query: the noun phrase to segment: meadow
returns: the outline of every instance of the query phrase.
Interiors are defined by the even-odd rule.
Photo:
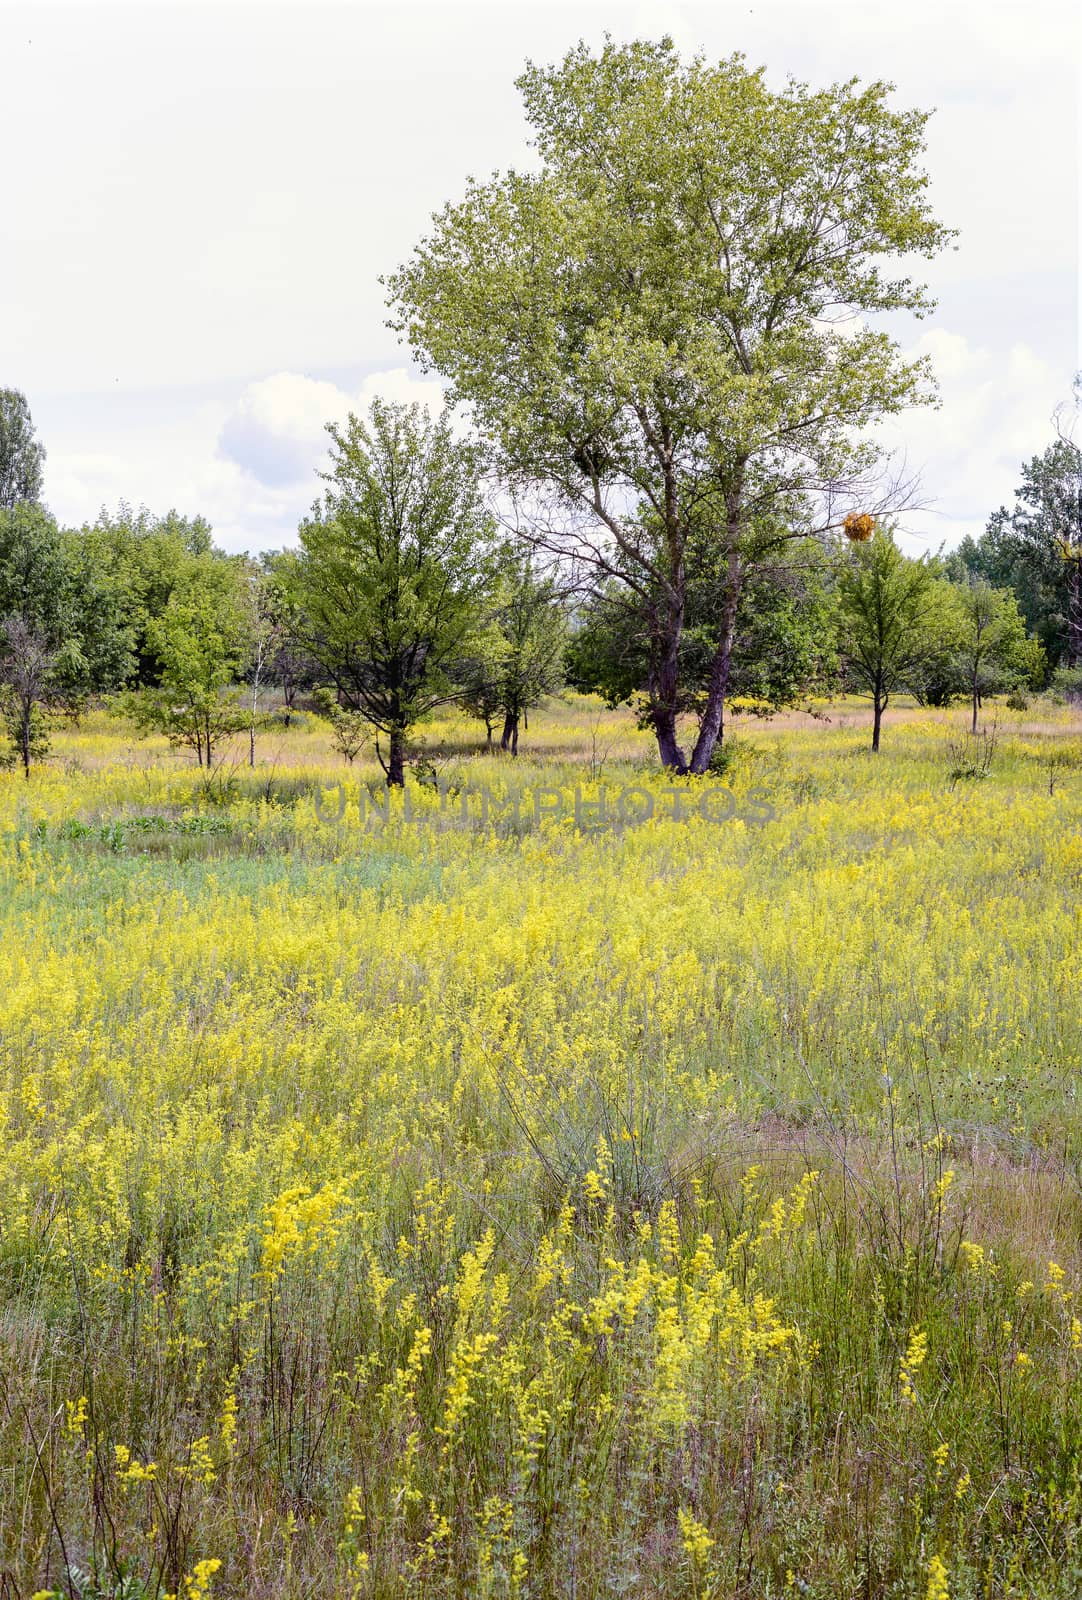
[[[878,758],[856,704],[736,725],[725,783],[734,814],[701,814],[695,780],[666,780],[631,717],[571,695],[532,716],[516,763],[482,748],[473,725],[451,719],[426,726],[412,813],[360,804],[375,763],[342,764],[314,717],[261,733],[256,767],[239,748],[213,776],[98,712],[57,736],[50,764],[0,782],[0,1596],[140,1597],[639,1597],[842,1600],[1066,1600],[1082,1592],[1082,717],[1065,707],[987,708],[996,743],[974,761],[963,709],[890,712]],[[601,820],[600,793],[633,786],[656,799],[650,821]],[[515,786],[581,795],[556,815],[498,806]]]

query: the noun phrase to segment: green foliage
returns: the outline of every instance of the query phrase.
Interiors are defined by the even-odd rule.
[[[25,396],[18,390],[3,387],[0,391],[0,509],[9,509],[19,504],[35,504],[40,501],[42,486],[42,470],[46,452],[44,445],[35,438],[35,430]]]
[[[93,560],[77,535],[62,531],[50,515],[37,506],[22,504],[0,512],[0,619],[20,616],[38,633],[47,649],[56,657],[55,683],[58,692],[106,689],[123,680],[130,666],[130,637],[124,626],[116,588]]]
[[[872,749],[878,751],[882,714],[893,694],[907,692],[921,696],[928,673],[952,650],[956,620],[950,588],[938,578],[935,565],[926,558],[910,559],[899,550],[890,532],[879,529],[867,543],[855,545],[844,554],[837,580],[837,610],[840,645],[846,682],[853,689],[872,697],[874,712]]]
[[[478,483],[482,463],[475,447],[454,441],[446,416],[434,422],[419,410],[375,401],[367,425],[351,414],[344,429],[329,427],[334,449],[324,498],[300,528],[301,552],[287,569],[284,587],[294,610],[299,640],[332,679],[343,702],[389,739],[386,759],[376,742],[390,784],[403,782],[406,732],[425,714],[455,694],[454,666],[478,649],[497,591],[499,569],[493,521],[483,508]]]
[[[1050,672],[1062,665],[1082,664],[1082,453],[1070,437],[1060,437],[1041,455],[1024,464],[1014,507],[996,510],[980,540],[964,539],[949,559],[949,570],[956,579],[970,575],[1015,593],[1027,630],[1043,644]]]
[[[341,707],[333,691],[324,686],[314,692],[312,698],[317,710],[330,724],[333,744],[338,753],[351,765],[371,737],[371,727],[361,712]]]
[[[492,628],[482,642],[484,648],[461,668],[465,686],[462,702],[467,710],[485,723],[491,741],[493,721],[502,716],[501,748],[517,753],[519,723],[527,713],[563,685],[563,660],[568,638],[567,616],[555,580],[537,573],[530,555],[512,547],[504,549],[498,599],[492,615]]]
[[[187,518],[172,510],[162,517],[154,517],[144,506],[136,510],[123,501],[114,516],[103,509],[94,525],[82,529],[82,540],[89,557],[103,571],[108,573],[123,605],[123,621],[132,634],[136,682],[141,686],[155,686],[162,681],[163,664],[154,645],[153,624],[163,616],[173,593],[193,562],[206,557],[227,560],[213,550],[210,525],[201,517]]]
[[[248,725],[248,714],[238,691],[232,687],[241,672],[251,646],[253,622],[244,564],[206,552],[189,558],[179,572],[163,612],[147,621],[146,637],[160,665],[160,685],[130,692],[120,704],[144,732],[164,732],[174,745],[193,749],[200,766],[212,764],[214,751],[222,738]]]
[[[794,703],[830,677],[834,664],[834,635],[819,546],[810,539],[751,571],[742,583],[728,687],[729,698],[752,704],[758,714],[769,714]],[[650,614],[633,593],[611,584],[591,598],[580,617],[568,650],[568,677],[576,689],[601,694],[609,706],[634,702],[648,724],[651,713],[645,691],[656,666],[652,658],[659,645],[649,628]],[[724,603],[724,576],[715,572],[713,583],[702,577],[689,591],[679,653],[678,712],[702,717],[707,707],[714,657],[713,642],[717,618]]]
[[[0,511],[0,685],[4,686],[4,723],[25,771],[48,751],[48,706],[77,708],[89,693],[110,689],[123,682],[131,666],[130,634],[124,626],[117,592],[77,535],[63,532],[44,509],[25,501]]]
[[[1052,679],[1051,688],[1054,699],[1082,705],[1082,665],[1074,667],[1062,667],[1057,670]]]
[[[1017,600],[1011,591],[993,589],[984,579],[974,578],[967,583],[951,587],[954,616],[950,625],[953,645],[952,662],[961,689],[969,695],[972,706],[972,726],[975,733],[978,713],[983,696],[1026,685],[1039,686],[1045,675],[1044,649],[1039,640],[1028,638]]]
[[[884,270],[894,255],[932,257],[950,237],[927,207],[921,157],[926,116],[891,108],[886,84],[841,83],[819,93],[793,82],[777,93],[740,58],[684,64],[668,41],[607,46],[596,56],[581,44],[557,67],[529,67],[518,81],[540,159],[539,170],[470,183],[464,199],[438,213],[431,235],[390,281],[396,324],[424,363],[448,377],[453,398],[468,402],[505,480],[535,509],[536,537],[573,562],[598,591],[629,590],[643,609],[644,627],[656,644],[645,696],[664,765],[704,771],[720,727],[741,592],[748,574],[815,521],[815,497],[828,488],[851,500],[881,453],[860,431],[874,419],[930,396],[926,366],[904,360],[886,333],[836,326],[840,315],[928,309],[927,296],[911,279]],[[680,659],[686,607],[703,564],[726,577],[724,603],[710,624],[711,685],[695,751],[687,759],[674,730],[684,690]]]

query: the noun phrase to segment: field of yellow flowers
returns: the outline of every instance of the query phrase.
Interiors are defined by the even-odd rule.
[[[988,773],[969,760],[963,712],[895,712],[876,758],[855,710],[742,725],[708,804],[694,782],[662,779],[631,719],[572,697],[533,718],[518,762],[484,752],[465,723],[426,727],[409,810],[380,796],[375,765],[340,763],[314,719],[262,734],[257,766],[230,759],[210,777],[98,713],[57,739],[53,760],[30,779],[0,775],[0,1596],[142,1597],[812,1597],[816,1600],[1066,1600],[1082,1592],[1082,726],[1066,709],[1001,713]]]

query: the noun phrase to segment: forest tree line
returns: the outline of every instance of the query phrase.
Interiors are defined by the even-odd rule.
[[[0,672],[7,759],[28,769],[48,751],[50,722],[101,701],[145,731],[162,732],[208,767],[230,736],[246,735],[253,761],[259,728],[302,707],[328,719],[342,755],[352,761],[367,744],[378,753],[390,783],[402,782],[412,730],[436,707],[456,703],[483,725],[486,741],[514,755],[529,711],[567,685],[641,710],[652,644],[647,617],[611,582],[586,595],[524,542],[507,537],[484,502],[477,446],[455,441],[448,420],[377,402],[369,419],[334,429],[327,495],[301,527],[298,547],[254,557],[221,552],[204,518],[121,506],[78,528],[62,528],[42,502],[41,450],[22,395],[5,389],[0,409],[23,416],[21,462],[12,461],[10,424],[0,431],[0,630]],[[939,707],[968,700],[975,723],[985,697],[1051,689],[1070,698],[1082,695],[1082,643],[1078,606],[1080,472],[1077,448],[1060,439],[1023,467],[1016,505],[995,511],[982,538],[965,540],[945,557],[906,556],[889,528],[857,515],[835,538],[792,540],[778,559],[762,565],[741,593],[728,698],[732,710],[765,714],[842,692],[867,695],[877,715],[900,693]],[[708,694],[711,638],[725,578],[704,565],[691,586],[681,645],[681,717],[700,718]]]

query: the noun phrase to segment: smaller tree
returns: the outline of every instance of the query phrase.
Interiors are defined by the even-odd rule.
[[[879,529],[868,542],[852,546],[840,569],[837,587],[839,642],[846,681],[858,691],[870,695],[873,705],[872,751],[879,752],[883,714],[893,693],[923,694],[925,676],[940,654],[951,646],[951,616],[935,566],[928,558],[910,559],[899,550],[890,532]]]
[[[467,667],[464,703],[470,712],[484,721],[490,743],[495,720],[503,718],[500,748],[517,756],[520,726],[530,710],[563,685],[563,661],[568,639],[567,619],[557,586],[551,578],[535,573],[530,555],[510,548],[505,552],[501,598],[494,615],[494,633],[490,648],[478,655]]]
[[[483,508],[479,488],[481,463],[475,446],[454,441],[447,416],[433,422],[422,410],[375,401],[367,425],[351,414],[345,428],[329,427],[333,447],[326,494],[300,529],[301,551],[287,574],[287,590],[294,607],[299,638],[333,681],[344,708],[361,712],[376,732],[376,751],[389,785],[403,785],[407,733],[422,716],[459,693],[455,669],[476,653],[496,595],[499,569],[493,520]],[[387,739],[385,757],[378,735]]]
[[[499,653],[498,648],[476,654],[463,663],[460,669],[462,705],[469,715],[483,722],[486,729],[486,743],[491,746],[496,725],[500,717],[502,699],[499,669]]]
[[[952,577],[979,576],[998,588],[1010,587],[1015,593],[1029,633],[1041,639],[1051,668],[1082,666],[1082,449],[1075,437],[1082,393],[1082,381],[1076,378],[1074,406],[1057,408],[1057,438],[1042,454],[1023,464],[1014,508],[1000,507],[991,517],[980,540],[965,538],[947,560]]]
[[[1,388],[0,393],[0,508],[10,508],[21,503],[37,504],[41,497],[45,447],[35,437],[35,429],[25,396],[17,389]]]
[[[972,706],[971,732],[976,735],[979,709],[985,696],[1015,687],[1024,682],[1037,683],[1043,677],[1045,658],[1040,641],[1028,639],[1017,600],[1009,590],[996,589],[977,577],[962,585],[953,586],[952,594],[955,608],[953,660]]]
[[[285,637],[285,621],[278,600],[277,586],[272,571],[248,563],[246,573],[247,586],[249,643],[244,673],[248,694],[249,767],[255,767],[257,729],[266,719],[260,709],[261,696],[274,680],[279,656]]]
[[[148,624],[148,638],[161,664],[161,685],[129,694],[122,704],[142,730],[164,732],[174,746],[191,748],[200,766],[211,767],[215,749],[222,739],[249,726],[250,712],[235,685],[251,649],[252,621],[245,576],[239,564],[209,554],[193,558],[177,582],[163,613]]]
[[[269,680],[280,690],[284,708],[284,721],[288,727],[297,705],[298,693],[316,688],[320,678],[320,665],[299,641],[301,626],[290,593],[289,576],[296,566],[297,552],[289,550],[265,553],[261,558],[260,603],[270,629]]]
[[[16,616],[5,620],[0,645],[0,708],[10,745],[10,754],[5,758],[6,764],[21,763],[25,777],[29,779],[32,762],[44,758],[50,748],[44,703],[54,682],[56,658],[49,650],[43,635],[28,624],[24,617]]]

